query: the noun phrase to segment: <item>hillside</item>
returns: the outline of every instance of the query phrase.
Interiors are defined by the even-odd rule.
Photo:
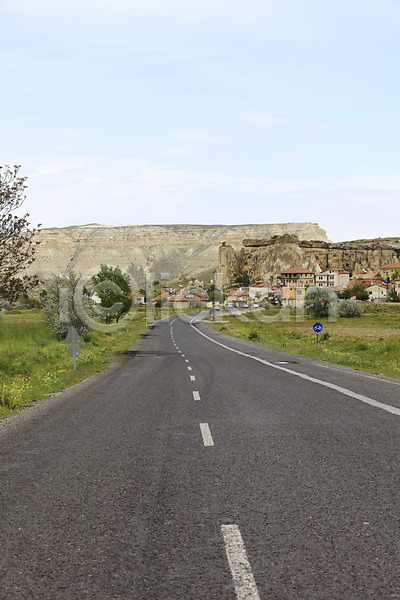
[[[327,233],[315,223],[285,223],[281,224],[214,225],[132,225],[110,226],[96,224],[44,229],[38,235],[39,246],[36,260],[29,269],[28,273],[35,273],[42,279],[47,279],[53,274],[58,274],[70,268],[81,274],[86,274],[96,270],[103,263],[120,267],[128,272],[141,286],[147,273],[155,278],[176,279],[183,275],[195,276],[205,272],[209,273],[218,267],[218,249],[223,240],[234,248],[240,249],[243,238],[270,238],[275,235],[294,234],[305,240],[318,240],[327,241]]]

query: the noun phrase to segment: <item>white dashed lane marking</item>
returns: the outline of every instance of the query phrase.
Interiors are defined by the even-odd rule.
[[[247,555],[243,540],[238,525],[231,524],[221,526],[222,533],[229,565],[232,574],[235,592],[238,600],[260,600],[256,584]]]
[[[191,375],[190,378],[191,381],[195,381],[195,376]]]
[[[208,423],[200,423],[200,428],[203,440],[204,446],[208,447],[209,446],[214,446],[214,442],[212,437]]]
[[[200,395],[198,391],[194,391],[192,392],[193,394],[193,399],[196,401],[200,401]]]
[[[187,368],[190,372],[192,369],[192,367],[187,367]]]

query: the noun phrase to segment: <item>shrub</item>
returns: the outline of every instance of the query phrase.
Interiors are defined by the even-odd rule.
[[[338,313],[340,317],[349,318],[357,317],[361,317],[363,310],[361,305],[356,303],[354,300],[342,300],[339,304],[338,309]]]
[[[324,332],[321,337],[321,340],[324,341],[328,340],[331,336],[332,335],[328,332]]]
[[[253,331],[249,333],[248,338],[250,340],[258,340],[259,338],[259,337],[258,333]]]

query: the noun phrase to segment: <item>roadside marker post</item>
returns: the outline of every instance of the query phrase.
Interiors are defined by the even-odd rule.
[[[313,326],[313,329],[316,334],[316,346],[318,349],[318,339],[319,333],[323,330],[323,326],[320,322],[316,322]]]
[[[67,354],[73,358],[74,370],[76,370],[76,357],[80,355],[82,349],[77,345],[83,342],[75,328],[71,326],[65,339],[63,343],[68,345]]]

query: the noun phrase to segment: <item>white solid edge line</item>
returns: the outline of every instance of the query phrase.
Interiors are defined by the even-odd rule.
[[[196,316],[190,322],[190,326],[199,334],[216,344],[230,351],[254,360],[274,369],[280,370],[295,376],[326,387],[370,405],[396,415],[400,417],[400,409],[377,401],[373,399],[357,393],[332,383],[315,378],[272,363],[258,357],[253,356],[241,351],[232,348],[213,339],[194,327],[192,323]]]
[[[200,395],[198,391],[194,391],[192,392],[193,394],[193,399],[196,401],[200,401]]]
[[[200,423],[200,428],[203,440],[204,445],[205,447],[209,447],[214,446],[214,442],[210,431],[208,423]]]
[[[389,379],[383,379],[378,375],[369,374],[362,372],[356,372],[357,376],[361,376],[361,377],[374,379],[374,380],[395,385],[400,385],[400,382],[396,381],[393,381]],[[341,372],[341,373],[346,372],[339,368],[334,366],[321,363],[320,362],[319,366],[324,368]]]
[[[246,551],[238,525],[232,524],[220,526],[223,537],[229,565],[235,586],[235,592],[238,600],[260,600],[255,580],[248,560]]]

